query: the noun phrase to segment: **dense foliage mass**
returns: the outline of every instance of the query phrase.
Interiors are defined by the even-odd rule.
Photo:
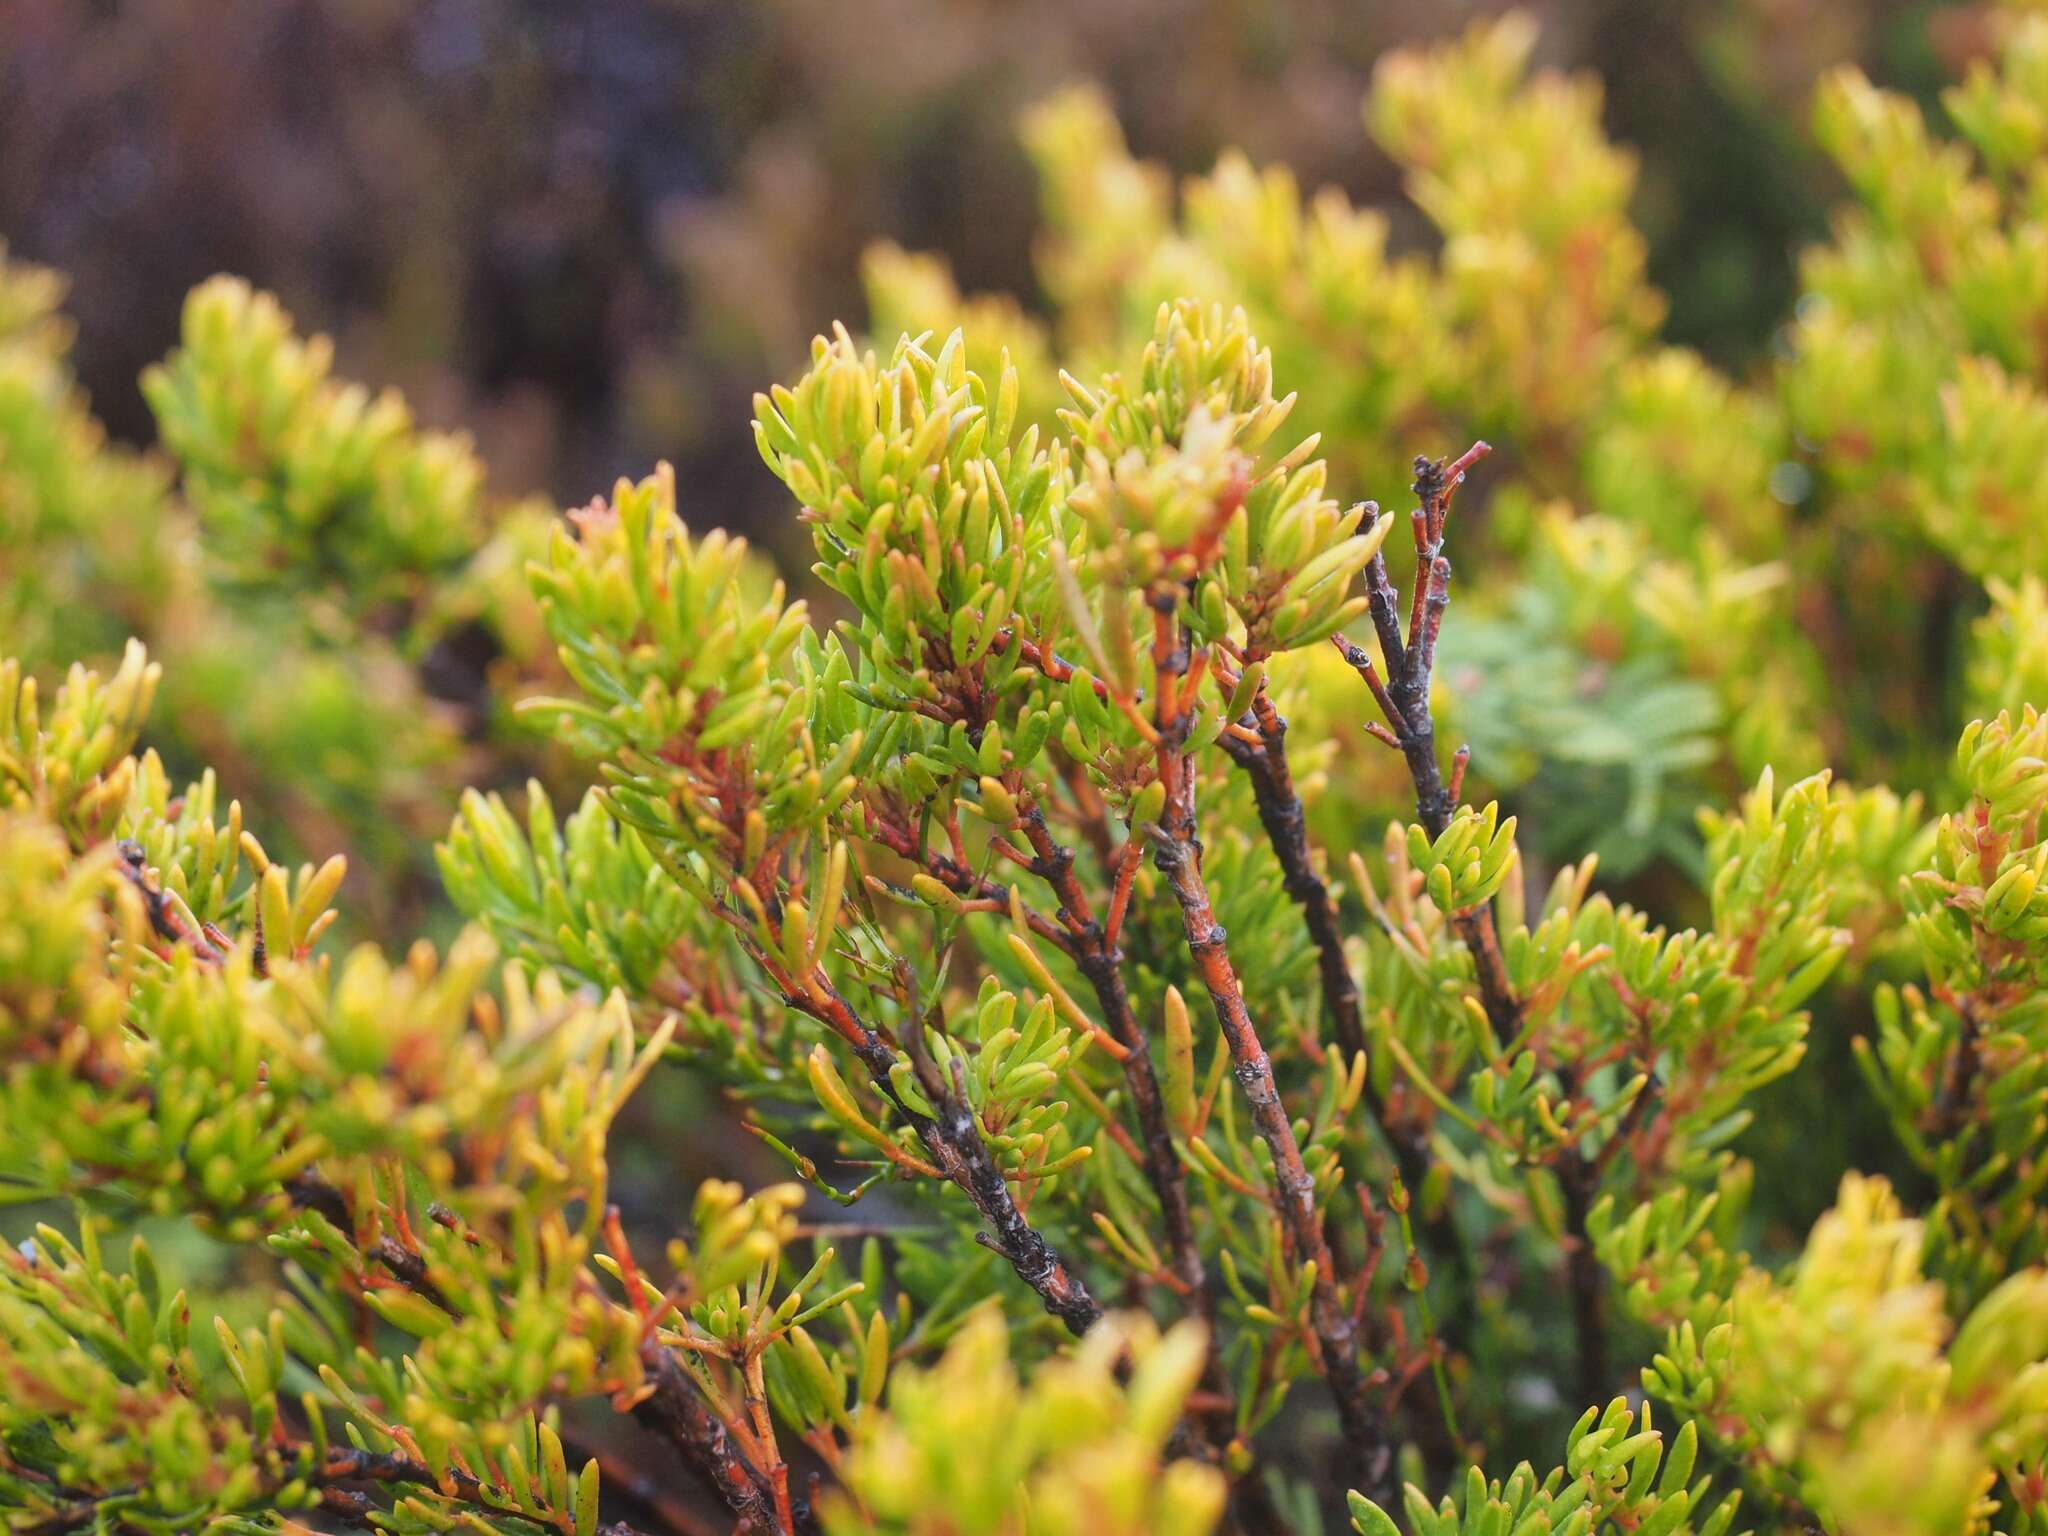
[[[0,267],[0,951],[0,1479],[0,1521],[18,1536],[104,1531],[1184,1533],[1355,1528],[1365,1536],[2048,1532],[2048,719],[2048,352],[2048,21],[2018,16],[1944,106],[1953,136],[1853,74],[1825,84],[1816,123],[1853,189],[1768,377],[1739,383],[1659,341],[1624,153],[1601,138],[1593,86],[1526,70],[1529,30],[1513,19],[1383,66],[1366,113],[1443,242],[1432,257],[1390,255],[1383,218],[1231,155],[1183,189],[1130,156],[1094,95],[1048,102],[1024,127],[1045,186],[1047,323],[896,249],[871,258],[872,341],[835,327],[798,378],[755,399],[754,439],[815,547],[811,610],[663,470],[564,515],[493,499],[466,441],[418,429],[401,400],[340,382],[271,298],[221,278],[192,294],[178,347],[144,379],[164,455],[108,446],[69,377],[54,277]],[[645,1142],[673,1156],[646,1100],[670,1116],[718,1107],[783,1183],[615,1178]],[[397,953],[375,937],[423,914],[424,826],[459,933]],[[490,655],[485,696],[449,698],[446,659]]]

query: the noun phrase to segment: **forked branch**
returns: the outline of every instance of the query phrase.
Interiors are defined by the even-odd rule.
[[[1367,685],[1408,768],[1415,792],[1417,820],[1433,840],[1443,834],[1456,812],[1466,756],[1461,749],[1448,787],[1438,761],[1430,698],[1437,642],[1448,601],[1452,566],[1441,551],[1451,502],[1469,469],[1491,450],[1483,440],[1452,461],[1416,459],[1414,488],[1418,504],[1410,515],[1418,572],[1410,600],[1406,634],[1402,633],[1399,596],[1381,554],[1375,554],[1364,572],[1370,612],[1385,669],[1383,677],[1366,649],[1338,634],[1332,641]],[[1561,1169],[1570,1228],[1566,1263],[1577,1329],[1582,1395],[1598,1400],[1606,1390],[1603,1281],[1585,1229],[1595,1171],[1574,1148]],[[1524,1011],[1508,975],[1490,902],[1446,914],[1472,959],[1479,998],[1497,1039],[1512,1040],[1523,1033]]]

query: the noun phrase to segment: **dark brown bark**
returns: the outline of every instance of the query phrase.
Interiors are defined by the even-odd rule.
[[[1383,690],[1365,650],[1338,637],[1339,648],[1379,696],[1392,705],[1387,722],[1402,751],[1416,792],[1416,818],[1433,840],[1447,828],[1456,810],[1455,798],[1445,786],[1437,756],[1430,696],[1437,639],[1449,598],[1450,562],[1441,553],[1450,502],[1469,467],[1491,450],[1479,442],[1453,463],[1417,459],[1415,489],[1419,504],[1410,516],[1417,556],[1417,575],[1406,639],[1400,634],[1398,598],[1382,555],[1376,555],[1365,571],[1369,609],[1380,643],[1388,677]],[[1512,1039],[1522,1012],[1507,976],[1489,906],[1448,915],[1472,955],[1483,1006],[1500,1039]]]
[[[366,1257],[379,1264],[405,1286],[445,1312],[454,1313],[454,1307],[430,1277],[424,1257],[388,1237],[382,1237],[366,1250]],[[353,1240],[356,1236],[354,1217],[343,1191],[309,1170],[294,1176],[283,1188],[295,1205],[317,1212]]]
[[[1283,872],[1286,890],[1302,909],[1305,925],[1316,948],[1324,1011],[1347,1059],[1367,1052],[1360,993],[1343,946],[1343,933],[1334,895],[1315,863],[1302,804],[1295,790],[1285,744],[1287,724],[1262,689],[1245,723],[1260,736],[1257,747],[1226,732],[1219,740],[1251,782],[1261,823]],[[1415,1121],[1397,1119],[1368,1072],[1363,1091],[1365,1105],[1392,1154],[1403,1185],[1419,1201],[1432,1164],[1426,1128]],[[1418,1208],[1417,1219],[1428,1240],[1429,1252],[1448,1264],[1450,1273],[1467,1285],[1472,1278],[1471,1260],[1446,1207],[1430,1217]],[[1437,1319],[1453,1342],[1461,1336],[1462,1309],[1455,1308]]]
[[[1931,1141],[1948,1141],[1960,1130],[1973,1095],[1980,1066],[1980,1044],[1983,1028],[1975,998],[1966,994],[1957,999],[1955,1009],[1959,1020],[1956,1051],[1950,1059],[1930,1111],[1932,1127]]]
[[[936,1114],[922,1115],[903,1102],[890,1080],[896,1055],[837,992],[820,979],[816,996],[785,986],[786,1002],[814,1016],[847,1040],[867,1070],[872,1083],[917,1135],[936,1165],[965,1192],[990,1228],[977,1239],[1006,1259],[1051,1314],[1061,1319],[1076,1336],[1084,1335],[1103,1314],[1084,1284],[1021,1213],[981,1134],[972,1111],[955,1084],[919,1081]],[[913,1066],[923,1053],[912,1049]]]
[[[1127,1051],[1121,1066],[1142,1133],[1145,1170],[1161,1209],[1163,1226],[1175,1274],[1185,1288],[1192,1311],[1206,1323],[1213,1323],[1213,1309],[1194,1232],[1185,1176],[1173,1138],[1146,1036],[1132,1012],[1121,967],[1122,955],[1109,940],[1073,870],[1074,853],[1054,840],[1041,812],[1034,804],[1023,816],[1023,830],[1034,851],[1033,871],[1049,884],[1060,904],[1057,916],[1070,937],[1066,949],[1094,992],[1110,1032]]]
[[[622,1508],[651,1536],[725,1536],[725,1527],[685,1504],[676,1494],[636,1466],[601,1447],[583,1440],[571,1427],[563,1426],[558,1432],[570,1457],[585,1461],[595,1460],[599,1465],[603,1493],[606,1504]]]
[[[1450,503],[1470,466],[1491,450],[1482,441],[1454,461],[1415,460],[1417,508],[1410,514],[1418,568],[1405,639],[1400,629],[1399,600],[1382,555],[1374,556],[1365,573],[1368,605],[1387,673],[1383,684],[1366,649],[1338,636],[1334,642],[1372,690],[1408,767],[1416,795],[1416,819],[1433,840],[1446,830],[1457,809],[1457,797],[1445,784],[1437,757],[1430,698],[1436,642],[1448,603],[1451,565],[1441,552]],[[1581,1392],[1590,1401],[1601,1400],[1607,1383],[1604,1278],[1586,1231],[1586,1219],[1597,1190],[1598,1168],[1573,1149],[1559,1163],[1569,1230],[1566,1246],[1567,1284],[1572,1296]],[[1508,977],[1490,904],[1446,914],[1472,959],[1480,1000],[1497,1038],[1510,1041],[1521,1033],[1524,1011]]]
[[[116,844],[119,872],[138,893],[153,933],[167,943],[185,945],[202,962],[213,965],[221,964],[227,956],[208,933],[191,929],[173,905],[172,899],[148,880],[146,854],[139,843],[125,839]]]
[[[766,1478],[734,1444],[724,1424],[667,1349],[650,1340],[641,1353],[652,1392],[635,1406],[633,1414],[643,1425],[671,1443],[741,1521],[763,1536],[789,1536],[777,1514],[773,1491]]]
[[[1578,1400],[1582,1404],[1600,1406],[1608,1400],[1611,1386],[1606,1344],[1605,1275],[1587,1235],[1587,1217],[1598,1190],[1598,1168],[1574,1150],[1566,1155],[1559,1170],[1562,1183],[1569,1240],[1566,1253],[1567,1283],[1572,1305],[1577,1361]]]
[[[1191,1309],[1205,1321],[1213,1321],[1213,1309],[1194,1233],[1185,1177],[1172,1137],[1145,1035],[1131,1011],[1121,967],[1122,957],[1095,913],[1074,872],[1075,853],[1054,839],[1041,811],[1033,805],[1021,821],[1033,851],[1032,872],[1049,884],[1061,906],[1052,920],[1026,908],[1026,924],[1072,959],[1094,992],[1109,1032],[1127,1052],[1121,1064],[1142,1137],[1142,1164],[1161,1208],[1164,1232],[1174,1274],[1189,1296]],[[943,852],[917,849],[914,839],[900,828],[878,824],[878,839],[894,852],[917,863],[958,895],[1010,905],[1010,888],[976,873]]]
[[[1285,747],[1286,723],[1262,692],[1249,724],[1262,739],[1259,747],[1226,734],[1219,739],[1251,783],[1260,820],[1283,874],[1285,889],[1302,909],[1304,922],[1316,950],[1323,1007],[1337,1041],[1348,1060],[1368,1051],[1359,991],[1344,950],[1342,928],[1334,894],[1316,866],[1308,838],[1304,808],[1295,789]],[[1367,1108],[1394,1153],[1404,1184],[1419,1192],[1430,1165],[1425,1136],[1416,1127],[1397,1124],[1369,1075],[1364,1087]]]

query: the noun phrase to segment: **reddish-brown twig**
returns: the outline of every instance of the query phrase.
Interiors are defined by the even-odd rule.
[[[1358,1363],[1358,1325],[1338,1294],[1334,1261],[1317,1207],[1314,1182],[1305,1165],[1267,1055],[1248,1008],[1202,874],[1194,806],[1194,766],[1185,746],[1194,714],[1185,704],[1190,661],[1178,615],[1180,593],[1165,589],[1154,596],[1154,723],[1159,738],[1158,773],[1166,792],[1163,812],[1151,831],[1155,863],[1180,905],[1186,943],[1216,1014],[1257,1131],[1272,1155],[1277,1190],[1274,1205],[1296,1258],[1315,1265],[1310,1315],[1320,1366],[1334,1398],[1348,1448],[1357,1459],[1360,1486],[1374,1498],[1392,1497],[1392,1444],[1384,1419],[1370,1400],[1368,1382]]]

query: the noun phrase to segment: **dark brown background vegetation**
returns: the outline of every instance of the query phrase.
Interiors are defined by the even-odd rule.
[[[501,491],[578,500],[665,455],[683,470],[693,519],[753,527],[779,503],[741,428],[752,388],[793,365],[809,335],[837,316],[859,321],[858,253],[878,236],[948,254],[966,285],[1033,294],[1034,183],[1012,133],[1018,109],[1063,81],[1090,76],[1111,89],[1136,150],[1189,174],[1229,142],[1374,202],[1399,203],[1394,173],[1365,136],[1358,108],[1375,60],[1387,48],[1456,31],[1488,6],[1421,0],[1342,4],[1332,0],[1056,0],[1034,5],[966,1],[430,0],[10,0],[0,8],[0,231],[17,253],[71,273],[81,375],[117,435],[150,436],[135,376],[171,345],[186,288],[223,268],[277,290],[305,327],[335,333],[345,373],[404,386],[428,421],[473,429]],[[1644,156],[1638,215],[1653,240],[1653,273],[1673,297],[1671,333],[1737,368],[1767,342],[1789,299],[1795,250],[1817,232],[1830,189],[1803,133],[1811,80],[1827,62],[1856,58],[1888,83],[1931,90],[1943,47],[1968,47],[1969,10],[1878,0],[1553,0],[1537,5],[1546,62],[1593,69],[1607,82],[1609,128]]]

